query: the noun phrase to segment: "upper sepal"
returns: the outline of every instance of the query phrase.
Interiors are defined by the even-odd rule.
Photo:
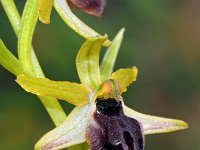
[[[107,35],[105,36],[99,36],[88,38],[85,42],[80,49],[76,58],[76,65],[78,73],[81,83],[88,85],[92,90],[96,90],[99,86],[101,84],[101,80],[99,64],[99,60],[100,50],[103,44],[107,39]]]

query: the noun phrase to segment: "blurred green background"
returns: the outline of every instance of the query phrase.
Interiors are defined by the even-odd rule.
[[[200,54],[200,1],[196,0],[152,0],[148,1],[140,0],[109,0],[102,18],[98,19],[73,9],[73,12],[86,23],[99,32],[103,34],[107,33],[111,40],[121,27],[126,27],[125,37],[122,44],[117,63],[115,68],[126,67],[134,65],[138,67],[139,71],[137,82],[130,86],[127,92],[123,96],[126,103],[136,110],[144,113],[166,117],[181,119],[189,123],[189,129],[183,131],[172,133],[146,136],[146,150],[200,150]],[[39,138],[45,133],[55,127],[54,126],[48,115],[35,95],[28,94],[16,84],[14,76],[0,66],[0,150],[31,150]],[[63,80],[79,82],[75,66],[75,57],[78,50],[84,41],[84,39],[71,30],[59,17],[57,13],[53,11],[50,25],[45,25],[39,22],[35,31],[33,43],[38,58],[47,77],[54,80]],[[17,40],[1,5],[0,6],[0,36],[10,50],[16,55],[17,44]],[[25,0],[15,0],[21,14]],[[74,107],[65,102],[61,102],[67,113]]]

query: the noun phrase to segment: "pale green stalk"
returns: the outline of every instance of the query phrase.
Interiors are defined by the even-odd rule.
[[[12,26],[17,37],[19,36],[19,34],[21,18],[15,4],[13,0],[1,0],[1,2],[9,20]],[[31,57],[35,72],[35,73],[37,76],[38,77],[44,77],[44,75],[39,64],[34,51],[32,47],[31,48]]]
[[[37,59],[33,49],[31,45],[33,33],[34,31],[35,25],[37,21],[37,0],[28,0],[27,2],[25,11],[23,12],[23,16],[22,23],[21,23],[21,19],[19,13],[13,0],[1,0],[0,2],[1,2],[5,11],[14,30],[17,37],[19,37],[20,35],[19,42],[19,54],[22,66],[23,65],[27,69],[31,68],[32,74],[32,76],[39,77],[44,77],[43,73]],[[58,101],[54,98],[45,97],[39,96],[39,98],[43,104],[50,116],[56,126],[60,124],[65,120],[66,116],[66,115],[63,110]],[[20,31],[20,22],[22,25]],[[30,5],[33,4],[35,5]],[[26,12],[29,11],[31,12]],[[29,39],[24,39],[27,38]]]
[[[23,13],[21,21],[20,30],[18,40],[18,56],[24,67],[27,68],[31,69],[31,70],[34,74],[34,68],[32,64],[31,55],[31,48],[33,35],[38,18],[38,0],[27,0]]]
[[[77,33],[83,37],[86,38],[97,36],[99,36],[101,35],[94,30],[88,26],[73,14],[66,0],[54,0],[54,6],[56,10],[65,23],[72,29]],[[107,39],[104,43],[103,46],[109,46],[111,43],[112,42]]]
[[[7,48],[4,44],[2,40],[0,38],[0,64],[6,69],[10,72],[16,75],[19,75],[24,72],[24,71],[23,67],[21,63]]]

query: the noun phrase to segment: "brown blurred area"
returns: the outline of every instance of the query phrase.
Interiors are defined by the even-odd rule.
[[[137,81],[129,87],[127,92],[123,96],[125,101],[129,106],[138,111],[149,114],[172,118],[181,119],[189,123],[189,128],[186,130],[172,133],[146,136],[146,150],[200,150],[200,116],[200,17],[200,0],[153,0],[149,1],[139,0],[128,1],[120,0],[108,0],[107,6],[101,19],[90,16],[73,9],[73,12],[86,23],[99,32],[103,34],[107,33],[111,40],[121,27],[126,27],[125,36],[121,48],[115,69],[123,67],[137,66],[139,70],[139,75]],[[14,76],[0,66],[0,149],[5,150],[24,150],[33,149],[34,145],[41,136],[49,130],[55,128],[53,124],[37,97],[25,92],[16,84]],[[45,25],[38,22],[34,37],[33,44],[38,58],[47,77],[53,80],[63,80],[79,82],[75,66],[75,57],[84,39],[67,27],[55,11],[53,11],[50,25]],[[0,37],[11,51],[16,55],[17,44],[17,40],[5,14],[0,4]],[[25,0],[15,0],[21,14]],[[67,113],[74,107],[65,102],[61,102]],[[102,54],[106,51],[103,47]]]

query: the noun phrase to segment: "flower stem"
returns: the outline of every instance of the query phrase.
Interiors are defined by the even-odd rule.
[[[73,14],[66,0],[54,0],[54,6],[56,10],[65,23],[72,29],[80,35],[85,38],[97,36],[101,35],[88,26]],[[104,43],[103,46],[104,46],[108,47],[111,43],[112,42],[107,39]]]
[[[2,40],[0,38],[0,64],[6,69],[10,72],[16,75],[20,75],[20,74],[24,73],[24,69],[21,63],[7,48],[4,44]]]
[[[22,65],[26,68],[30,68],[34,75],[34,68],[32,64],[31,55],[31,47],[33,35],[38,18],[38,0],[27,0],[23,13],[21,21],[20,30],[18,40],[18,54],[20,61],[24,64]]]
[[[35,77],[44,77],[44,75],[42,71],[40,66],[33,49],[31,45],[33,33],[34,33],[35,26],[37,22],[38,16],[37,18],[38,14],[37,10],[38,8],[37,2],[38,4],[38,0],[28,0],[26,3],[26,7],[23,13],[22,23],[19,13],[13,0],[0,0],[5,11],[14,30],[17,37],[19,37],[18,47],[19,49],[19,54],[20,60],[24,68],[29,69],[27,70],[31,71],[31,75]],[[54,98],[45,97],[41,96],[38,96],[41,101],[49,114],[55,125],[57,126],[62,123],[65,119],[66,115],[64,111],[58,101]],[[20,26],[21,23],[21,28]]]

